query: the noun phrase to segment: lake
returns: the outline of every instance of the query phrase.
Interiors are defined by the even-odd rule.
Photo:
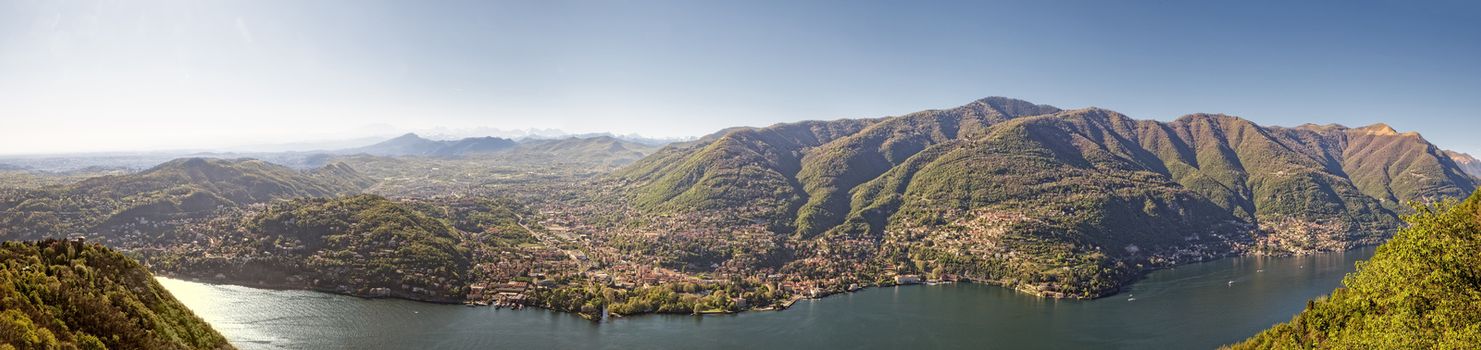
[[[1358,261],[1372,256],[1373,247],[1345,252],[1290,258],[1247,257],[1223,259],[1154,272],[1117,295],[1089,301],[1041,299],[998,287],[970,284],[874,288],[815,300],[805,300],[784,311],[712,316],[647,315],[594,323],[575,316],[538,309],[513,310],[350,297],[317,292],[271,290],[158,278],[172,293],[241,349],[325,349],[642,348],[778,348],[783,349],[925,347],[1026,349],[1105,348],[1207,349],[1244,339],[1273,324],[1286,321],[1303,308],[1307,300],[1331,292]]]

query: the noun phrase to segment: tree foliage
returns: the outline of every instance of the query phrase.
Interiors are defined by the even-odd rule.
[[[217,349],[231,348],[224,338],[170,295],[138,262],[102,246],[74,241],[47,240],[38,242],[4,242],[0,247],[0,305],[0,348],[37,349]]]
[[[1305,349],[1322,348],[1345,349],[1450,349],[1473,348],[1481,343],[1481,253],[1481,191],[1462,202],[1448,201],[1437,205],[1419,206],[1406,220],[1410,226],[1399,231],[1392,240],[1379,247],[1373,258],[1358,265],[1358,270],[1344,278],[1343,285],[1327,297],[1308,302],[1306,309],[1288,322],[1276,325],[1233,347],[1237,349]]]

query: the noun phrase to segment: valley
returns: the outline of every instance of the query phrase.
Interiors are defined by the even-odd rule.
[[[29,0],[0,4],[0,350],[385,349],[1481,349],[1481,78],[1481,1],[697,1]]]
[[[293,155],[281,164],[246,158],[180,158],[139,170],[114,170],[101,176],[12,169],[0,197],[0,240],[81,239],[122,250],[158,274],[212,282],[436,302],[545,308],[597,319],[612,315],[733,313],[746,310],[786,308],[799,300],[873,287],[943,281],[967,281],[998,285],[1042,297],[1090,299],[1118,293],[1153,270],[1227,257],[1308,255],[1379,244],[1400,228],[1409,203],[1464,197],[1478,186],[1457,154],[1382,124],[1356,128],[1334,125],[1262,126],[1231,115],[1193,114],[1167,122],[1139,120],[1100,108],[1065,109],[992,96],[957,107],[876,118],[789,123],[760,128],[731,128],[694,140],[659,147],[608,137],[526,140],[488,138],[436,141],[408,135],[360,148]]]

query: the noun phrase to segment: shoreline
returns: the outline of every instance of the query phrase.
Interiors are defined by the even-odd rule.
[[[763,308],[749,308],[737,311],[693,313],[687,314],[675,313],[607,314],[612,317],[605,317],[542,307],[537,305],[528,304],[524,306],[562,314],[567,314],[596,323],[605,322],[609,319],[618,319],[658,315],[701,317],[723,315],[737,315],[750,312],[778,312],[790,309],[798,302],[804,300],[820,300],[836,295],[853,293],[871,289],[908,286],[937,286],[962,283],[1010,289],[1017,293],[1045,299],[1075,301],[1087,301],[1105,298],[1119,294],[1126,287],[1140,281],[1153,272],[1172,269],[1179,267],[1214,262],[1230,258],[1296,258],[1327,254],[1345,253],[1363,249],[1370,249],[1378,245],[1361,245],[1338,251],[1314,252],[1307,254],[1270,255],[1264,254],[1234,254],[1208,260],[1192,262],[1151,269],[1146,269],[1137,274],[1136,278],[1113,291],[1088,298],[1056,297],[1043,293],[989,281],[964,278],[956,281],[941,281],[904,284],[868,285],[857,289],[834,292],[811,297],[796,295],[778,304]],[[155,278],[166,278],[202,284],[235,286],[277,291],[308,291],[368,300],[387,299],[439,305],[466,305],[466,302],[429,300],[393,295],[382,297],[373,297],[316,288],[307,288],[289,283],[242,283],[238,281],[190,277],[178,274],[156,273],[151,272]]]
[[[382,297],[369,296],[351,293],[346,293],[333,290],[309,287],[290,283],[266,283],[262,280],[255,284],[237,280],[196,277],[187,275],[150,271],[154,278],[160,277],[190,282],[214,285],[227,285],[277,291],[307,291],[358,298],[367,300],[388,299],[403,300],[424,303],[446,305],[462,305],[462,301],[435,300],[409,297],[394,294]]]

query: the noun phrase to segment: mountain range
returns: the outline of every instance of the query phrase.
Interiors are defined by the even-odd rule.
[[[300,271],[271,278],[315,276],[314,288],[369,293],[371,277],[346,282],[322,276],[352,276],[372,266],[382,272],[392,264],[361,265],[340,255],[374,256],[406,247],[418,253],[416,282],[387,292],[431,300],[452,300],[469,279],[460,272],[470,264],[465,254],[440,254],[465,236],[437,221],[438,209],[409,211],[418,200],[347,196],[401,177],[418,184],[469,176],[453,187],[517,193],[570,226],[604,234],[596,244],[676,271],[765,273],[796,278],[794,287],[830,291],[884,284],[903,274],[991,282],[1046,296],[1085,298],[1107,295],[1154,268],[1239,254],[1305,254],[1379,243],[1403,225],[1399,217],[1412,211],[1410,203],[1461,197],[1477,188],[1477,179],[1466,172],[1470,157],[1441,149],[1418,134],[1379,124],[1353,128],[1340,125],[1263,126],[1241,118],[1218,114],[1191,114],[1169,121],[1139,120],[1101,108],[1067,109],[992,96],[957,107],[887,117],[789,123],[760,128],[738,127],[658,149],[611,137],[512,140],[488,137],[436,142],[411,134],[337,154],[383,154],[351,157],[325,155],[305,164],[326,164],[306,171],[253,159],[179,158],[140,172],[96,177],[67,184],[0,190],[0,238],[8,240],[83,235],[112,246],[143,251],[174,250],[170,256],[189,257],[184,241],[245,261],[163,260],[183,273],[214,271],[251,276],[250,271]],[[356,226],[395,242],[414,241],[426,244],[385,246],[339,229]],[[369,176],[342,162],[352,160],[366,169],[399,168],[409,173]],[[511,171],[534,174],[492,187],[486,181],[506,177]],[[437,198],[447,190],[397,192]],[[505,162],[513,168],[491,173],[477,170]],[[596,178],[560,175],[574,166]],[[611,172],[591,164],[626,165]],[[522,223],[518,216],[495,221]],[[296,227],[312,220],[330,223]]]
[[[579,159],[604,163],[611,162],[625,163],[637,160],[657,147],[650,145],[609,136],[575,137],[548,139],[529,138],[517,141],[498,137],[476,137],[442,141],[423,138],[412,132],[401,136],[367,146],[333,151],[334,154],[366,154],[380,156],[416,156],[448,158],[495,155],[508,155],[518,157],[544,157],[553,160]]]
[[[1446,150],[1445,154],[1451,158],[1462,170],[1473,177],[1481,178],[1481,160],[1478,160],[1469,154]]]
[[[181,158],[135,173],[94,177],[70,184],[6,193],[0,197],[0,238],[8,240],[54,237],[70,233],[101,233],[110,240],[141,232],[159,232],[162,225],[174,225],[176,221],[207,217],[219,210],[266,202],[277,198],[321,197],[358,192],[375,182],[346,165],[337,163],[310,170],[299,170],[259,160],[247,159]]]
[[[337,151],[336,153],[358,154],[360,153],[385,156],[404,156],[408,155],[425,156],[454,156],[496,152],[512,148],[516,145],[515,141],[509,139],[494,137],[485,137],[467,138],[450,141],[441,141],[426,139],[413,133],[409,133],[398,137],[367,146]]]
[[[958,107],[883,118],[788,123],[762,128],[733,128],[690,142],[674,144],[613,174],[636,206],[652,214],[690,214],[722,211],[735,222],[765,222],[774,232],[805,240],[860,242],[865,247],[847,254],[891,261],[897,267],[920,266],[1006,284],[1049,295],[1094,296],[1112,291],[1143,266],[1235,253],[1296,254],[1375,244],[1401,225],[1398,216],[1408,211],[1407,202],[1464,196],[1476,188],[1476,181],[1449,155],[1414,132],[1400,133],[1381,123],[1355,129],[1339,125],[1262,126],[1238,117],[1216,114],[1190,114],[1168,122],[1134,119],[1103,108],[1066,109],[992,96]],[[839,254],[831,251],[799,254]]]

